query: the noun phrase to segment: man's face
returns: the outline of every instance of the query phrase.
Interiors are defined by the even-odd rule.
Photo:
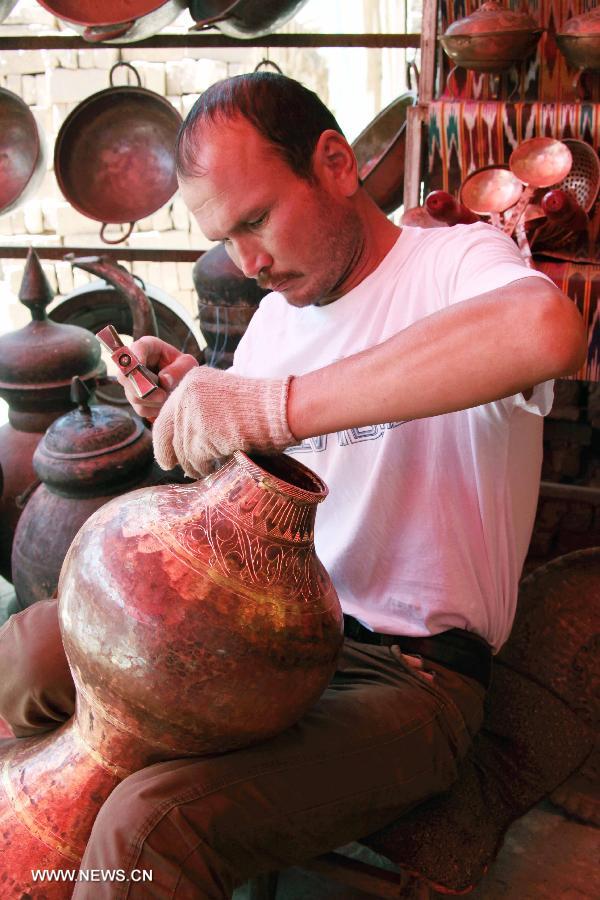
[[[197,144],[196,161],[203,174],[180,181],[180,190],[185,203],[195,217],[202,232],[211,240],[223,242],[233,262],[249,277],[256,279],[262,288],[279,291],[293,306],[305,306],[328,301],[344,293],[344,286],[359,255],[363,237],[361,223],[351,203],[337,188],[335,178],[317,178],[313,183],[300,178],[246,119],[239,117],[232,121],[203,124],[195,136]]]

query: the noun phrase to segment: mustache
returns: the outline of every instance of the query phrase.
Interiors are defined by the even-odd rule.
[[[298,273],[291,272],[279,273],[275,273],[265,270],[261,270],[256,277],[256,282],[261,289],[276,289],[276,286],[286,281],[291,278],[296,277]]]

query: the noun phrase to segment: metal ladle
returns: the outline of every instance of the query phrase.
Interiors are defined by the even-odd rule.
[[[505,221],[503,229],[510,237],[520,222],[536,188],[548,188],[563,180],[572,168],[573,158],[569,149],[562,141],[545,137],[538,137],[524,141],[512,153],[509,160],[509,168],[524,186],[524,190],[509,219]]]
[[[467,208],[478,215],[489,216],[492,224],[497,227],[502,227],[501,216],[504,212],[517,204],[523,192],[523,184],[507,167],[491,165],[479,169],[470,174],[463,182],[460,190],[459,199]]]

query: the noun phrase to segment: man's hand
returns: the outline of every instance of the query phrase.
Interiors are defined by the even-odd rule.
[[[287,423],[287,401],[290,379],[264,379],[246,378],[202,365],[189,371],[164,404],[154,425],[152,434],[156,459],[161,467],[168,470],[179,464],[188,476],[198,478],[210,473],[213,468],[213,461],[229,457],[235,450],[273,452],[282,450],[297,443]]]
[[[190,370],[198,367],[198,362],[192,355],[183,353],[168,343],[156,337],[144,336],[131,344],[130,348],[140,361],[159,376],[159,388],[151,393],[147,398],[141,399],[137,395],[129,378],[117,371],[117,379],[124,389],[127,399],[138,415],[151,420],[155,419],[170,394]]]

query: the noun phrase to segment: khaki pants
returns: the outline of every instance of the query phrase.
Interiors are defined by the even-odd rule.
[[[258,873],[286,868],[377,830],[423,800],[448,788],[456,778],[456,766],[481,723],[484,689],[476,682],[433,663],[425,663],[430,677],[410,666],[396,648],[373,646],[346,640],[335,677],[319,701],[297,724],[276,737],[246,749],[198,759],[182,759],[153,765],[125,779],[110,795],[97,818],[82,863],[82,869],[152,870],[152,882],[78,884],[73,896],[79,900],[141,900],[171,898],[194,900],[229,898],[234,888]],[[40,602],[11,618],[0,632],[0,711],[20,737],[51,729],[73,713],[74,691],[60,638],[55,601]]]

